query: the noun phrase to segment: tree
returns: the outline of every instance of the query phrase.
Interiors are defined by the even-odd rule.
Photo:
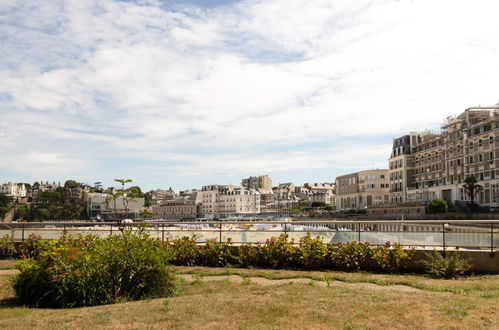
[[[472,206],[474,204],[475,196],[484,189],[482,186],[478,184],[478,181],[476,177],[472,175],[468,175],[464,180],[464,181],[463,190],[464,188],[466,194],[470,197],[471,204]]]
[[[5,194],[0,193],[0,207],[8,207],[9,205],[12,201],[12,197],[9,196]]]
[[[432,214],[437,213],[445,213],[447,210],[448,206],[446,201],[442,199],[437,199],[439,198],[435,199],[434,199],[428,202],[426,206],[428,213]]]
[[[116,221],[118,225],[119,230],[123,233],[125,228],[124,221],[128,215],[129,211],[128,206],[129,202],[133,200],[133,197],[128,196],[125,192],[125,184],[133,181],[130,179],[115,179],[115,181],[122,184],[122,190],[118,192],[107,192],[107,196],[106,199],[108,203],[112,201],[113,216]],[[123,212],[118,212],[117,202],[121,200],[123,207]]]
[[[77,187],[81,186],[79,185],[81,184],[73,180],[67,180],[64,185],[64,188],[69,189]]]

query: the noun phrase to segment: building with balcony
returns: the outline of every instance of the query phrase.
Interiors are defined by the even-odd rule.
[[[411,133],[400,138],[394,139],[392,153],[389,160],[390,170],[390,198],[392,202],[427,201],[436,198],[441,198],[453,203],[465,202],[469,200],[463,188],[463,181],[466,176],[472,175],[476,177],[484,189],[476,199],[477,203],[494,207],[499,206],[499,170],[499,161],[497,157],[499,150],[499,106],[492,107],[480,107],[468,108],[459,116],[447,118],[439,131],[435,132],[427,131],[419,133]]]
[[[368,170],[347,174],[336,178],[336,206],[338,210],[363,209],[373,206],[379,206],[389,202],[389,188],[388,169],[378,169],[374,170]]]

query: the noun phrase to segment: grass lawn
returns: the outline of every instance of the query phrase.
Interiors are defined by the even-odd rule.
[[[478,276],[455,280],[436,280],[417,275],[393,275],[364,273],[318,272],[190,267],[173,267],[182,282],[182,292],[176,297],[95,307],[57,310],[24,308],[13,305],[10,299],[13,295],[8,283],[8,275],[0,275],[0,328],[129,328],[133,329],[154,328],[188,328],[205,329],[209,328],[262,329],[332,329],[499,329],[499,276]]]

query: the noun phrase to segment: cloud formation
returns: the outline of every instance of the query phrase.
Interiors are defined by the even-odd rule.
[[[390,152],[391,137],[403,135],[410,131],[438,127],[443,118],[475,105],[490,105],[499,101],[496,78],[499,71],[497,30],[499,22],[495,17],[499,5],[494,1],[468,2],[416,0],[412,1],[385,1],[259,0],[237,1],[187,2],[91,0],[87,1],[7,1],[0,2],[0,37],[2,41],[0,71],[0,180],[31,181],[41,178],[57,181],[72,178],[89,181],[110,181],[115,177],[129,177],[148,188],[171,186],[178,189],[216,182],[237,182],[244,176],[268,173],[277,181],[332,181],[336,175],[373,167],[384,167]]]

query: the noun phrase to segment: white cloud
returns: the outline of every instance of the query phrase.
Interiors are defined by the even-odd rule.
[[[31,172],[37,178],[40,167],[47,169],[52,165],[61,173],[89,175],[90,171],[111,172],[116,160],[130,161],[129,171],[133,175],[134,166],[159,169],[136,174],[151,183],[151,173],[182,186],[177,177],[183,172],[208,177],[214,173],[285,172],[299,169],[303,174],[290,180],[310,181],[316,168],[329,169],[331,176],[384,163],[389,152],[390,136],[404,135],[409,131],[437,127],[443,118],[478,104],[489,105],[499,101],[495,80],[499,72],[497,2],[413,1],[307,1],[303,0],[243,1],[229,5],[205,9],[179,4],[169,9],[156,1],[127,2],[95,0],[91,1],[2,2],[0,6],[0,33],[4,46],[0,51],[0,112],[2,116],[0,142],[4,170],[25,177]],[[25,149],[24,156],[17,157],[19,144]],[[367,142],[383,147],[364,148]],[[78,159],[77,164],[69,162],[74,157]]]

